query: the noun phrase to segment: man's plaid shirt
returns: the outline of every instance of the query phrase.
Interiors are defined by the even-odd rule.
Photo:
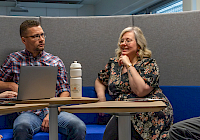
[[[22,66],[56,66],[58,67],[58,71],[56,88],[55,95],[56,97],[60,95],[62,92],[66,91],[70,92],[69,89],[69,85],[67,79],[67,75],[66,70],[64,64],[60,58],[44,51],[41,54],[34,58],[30,52],[25,49],[25,50],[20,51],[9,54],[3,65],[1,66],[0,71],[0,80],[6,82],[14,82],[17,84],[19,84],[19,80],[20,68]],[[43,109],[39,110],[30,110],[27,112],[33,112],[38,115],[42,112],[40,111],[44,111],[45,115],[49,113],[48,107]]]

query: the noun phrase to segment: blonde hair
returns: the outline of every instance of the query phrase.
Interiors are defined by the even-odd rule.
[[[151,50],[150,51],[147,47],[147,42],[142,31],[139,27],[134,26],[132,27],[128,27],[126,28],[122,31],[118,40],[118,47],[115,51],[117,58],[118,60],[121,55],[121,51],[120,46],[121,39],[125,33],[129,32],[133,32],[134,34],[137,45],[140,47],[138,54],[138,59],[140,60],[144,58],[144,57],[149,58],[150,58],[152,53]]]

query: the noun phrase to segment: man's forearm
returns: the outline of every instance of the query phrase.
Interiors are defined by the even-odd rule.
[[[67,91],[65,91],[59,94],[61,95],[58,97],[70,97],[70,93]]]
[[[7,91],[5,90],[11,91],[18,92],[18,85],[16,83],[12,82],[6,82],[0,81],[0,92]]]

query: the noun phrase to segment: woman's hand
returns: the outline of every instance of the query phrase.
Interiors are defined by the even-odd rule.
[[[10,98],[17,97],[18,93],[13,91],[6,91],[1,93],[0,94],[0,98]]]
[[[95,81],[95,89],[97,94],[98,100],[99,98],[99,102],[105,102],[106,100],[105,93],[105,89],[106,89],[104,85],[98,80],[98,77]],[[104,116],[104,113],[99,113],[100,116]]]
[[[128,56],[126,55],[121,55],[119,59],[119,63],[118,61],[120,67],[122,65],[127,66],[128,64],[132,64],[131,63]]]

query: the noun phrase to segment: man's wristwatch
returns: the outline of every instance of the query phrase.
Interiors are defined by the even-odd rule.
[[[134,66],[132,64],[128,64],[127,67],[127,69],[132,66]]]

